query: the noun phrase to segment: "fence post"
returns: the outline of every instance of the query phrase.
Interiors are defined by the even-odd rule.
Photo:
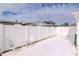
[[[29,26],[27,24],[27,44],[31,43],[29,41]]]
[[[40,31],[41,33],[40,28],[41,30],[40,26],[39,24],[38,29],[39,27],[39,35],[38,33],[39,37],[38,39],[40,40]]]
[[[49,27],[47,27],[47,36],[48,38],[50,34],[49,31]]]
[[[28,24],[27,29],[27,39],[28,43],[26,44],[31,45],[31,44],[29,36],[30,37],[29,31],[30,33],[29,29],[30,31],[29,26]]]
[[[2,39],[3,43],[2,41],[3,45],[3,51],[6,47],[5,44],[6,46],[5,34],[5,25],[3,23],[3,41]]]

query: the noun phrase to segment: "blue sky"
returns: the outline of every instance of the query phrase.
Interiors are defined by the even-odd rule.
[[[74,3],[74,4],[60,3],[38,3],[40,4],[36,3],[17,3],[19,4],[15,3],[11,4],[10,2],[9,4],[3,3],[5,4],[1,3],[0,4],[0,20],[9,20],[14,21],[12,20],[26,21],[39,21],[37,20],[41,21],[46,20],[51,20],[57,23],[57,24],[61,24],[65,22],[71,23],[76,21],[73,15],[72,16],[72,12],[78,11],[79,9],[79,4]]]

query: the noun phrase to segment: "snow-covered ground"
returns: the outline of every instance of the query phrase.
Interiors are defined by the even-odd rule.
[[[10,55],[14,56],[18,55],[19,56],[36,55],[34,56],[39,55],[39,56],[43,55],[58,56],[56,55],[60,56],[59,55],[63,56],[64,54],[64,56],[69,55],[74,55],[76,54],[76,50],[73,43],[74,43],[74,38],[76,37],[74,37],[76,32],[76,28],[74,27],[45,27],[35,26],[31,26],[28,28],[27,26],[15,25],[16,26],[11,25],[7,26],[9,25],[5,25],[5,31],[3,31],[3,27],[0,27],[0,31],[2,32],[6,32],[3,34],[4,33],[0,33],[1,38],[0,43],[1,41],[0,46],[0,48],[4,48],[1,50],[12,49],[15,47],[23,45],[29,42],[32,42],[30,43],[46,38],[51,36],[55,36],[50,38],[49,38],[39,42],[31,45],[32,46],[26,46],[16,50],[5,53],[2,55],[4,56],[8,55],[9,57]],[[5,36],[4,37],[4,38],[1,37]],[[2,35],[4,36],[1,36]],[[3,40],[4,39],[6,40]]]
[[[12,51],[2,54],[4,56],[75,56],[76,52],[76,50],[74,46],[71,42],[71,41],[67,39],[63,36],[55,36],[50,38],[39,42],[31,45],[30,46],[26,46],[16,50]]]

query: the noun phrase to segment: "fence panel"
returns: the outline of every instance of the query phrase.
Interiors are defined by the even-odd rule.
[[[31,43],[37,41],[39,38],[39,27],[37,26],[29,26],[29,39]]]
[[[27,28],[23,26],[19,25],[13,25],[15,26],[11,25],[5,25],[5,33],[6,45],[10,45],[6,47],[10,48],[9,47],[11,48],[12,46],[12,48],[15,47],[25,44],[27,41],[27,34],[26,36],[27,32]]]
[[[3,46],[4,46],[3,43],[4,43],[3,40],[4,40],[3,35],[3,26],[4,25],[0,24],[0,53],[4,50],[5,50]]]

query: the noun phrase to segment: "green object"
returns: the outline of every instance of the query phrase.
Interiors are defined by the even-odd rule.
[[[76,47],[77,45],[77,34],[75,34],[75,38],[74,43]]]

